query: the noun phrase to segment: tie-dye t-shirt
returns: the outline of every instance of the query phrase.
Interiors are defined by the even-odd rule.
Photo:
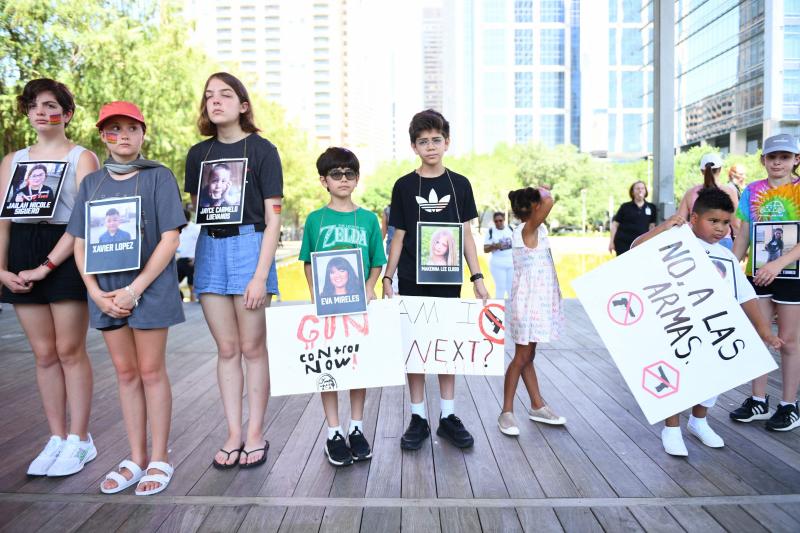
[[[736,216],[750,225],[750,238],[752,243],[754,238],[754,222],[781,221],[800,221],[800,180],[795,180],[791,183],[775,187],[770,187],[767,180],[761,180],[749,184],[742,193],[737,209]],[[748,260],[746,272],[751,275],[751,259],[748,255]]]

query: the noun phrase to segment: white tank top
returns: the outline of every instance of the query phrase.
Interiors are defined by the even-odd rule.
[[[66,158],[67,166],[65,176],[56,206],[53,218],[11,218],[14,223],[34,223],[47,222],[51,224],[67,224],[73,210],[78,190],[77,185],[76,172],[79,159],[85,148],[77,145],[71,149]],[[12,159],[12,173],[19,162],[31,161],[29,154],[29,146],[16,152]]]
[[[538,242],[536,247],[534,250],[550,249],[550,245],[548,237],[548,230],[544,223],[543,223],[538,226],[537,231]],[[521,223],[513,230],[512,239],[512,248],[526,248],[522,235],[522,230],[525,224],[526,223]]]

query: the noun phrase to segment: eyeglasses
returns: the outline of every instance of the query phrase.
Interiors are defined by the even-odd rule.
[[[357,177],[357,173],[350,169],[348,169],[343,171],[339,170],[333,170],[328,173],[327,176],[336,181],[339,181],[345,178],[349,181],[354,181]]]
[[[418,147],[426,147],[430,144],[433,144],[433,146],[441,146],[444,142],[445,139],[442,137],[435,137],[431,139],[424,138],[416,140],[415,143]]]

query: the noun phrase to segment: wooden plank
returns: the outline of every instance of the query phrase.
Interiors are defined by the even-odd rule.
[[[398,468],[402,468],[403,453],[400,447],[400,439],[404,430],[404,397],[405,387],[397,386],[383,388],[381,395],[378,415],[375,425],[375,436],[373,442],[373,454],[367,479],[365,497],[400,497],[402,475],[398,475]],[[376,508],[363,509],[360,531],[368,533],[379,531],[384,527],[388,531],[399,531],[401,527],[401,510],[396,508]]]
[[[603,529],[597,519],[589,508],[581,508],[559,507],[555,511],[564,530],[569,533],[571,532],[588,533],[590,532],[595,533],[603,532]]]
[[[628,510],[638,522],[644,531],[664,533],[676,533],[685,531],[679,522],[674,519],[664,507],[629,507]]]
[[[779,506],[772,504],[764,505],[742,505],[741,508],[749,514],[761,525],[771,532],[796,532],[800,531],[800,522],[784,511]]]
[[[642,527],[638,523],[627,509],[623,507],[601,507],[592,509],[593,513],[602,526],[605,531],[612,531],[616,532],[620,531],[633,532],[643,531]]]
[[[749,533],[760,533],[769,531],[760,524],[739,506],[729,505],[720,505],[718,506],[707,506],[703,508],[716,519],[720,523],[722,527],[728,531],[746,531]]]

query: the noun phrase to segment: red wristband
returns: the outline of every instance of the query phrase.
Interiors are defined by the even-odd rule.
[[[53,270],[57,268],[57,265],[52,262],[48,256],[43,263],[40,265],[45,267],[52,271]]]

